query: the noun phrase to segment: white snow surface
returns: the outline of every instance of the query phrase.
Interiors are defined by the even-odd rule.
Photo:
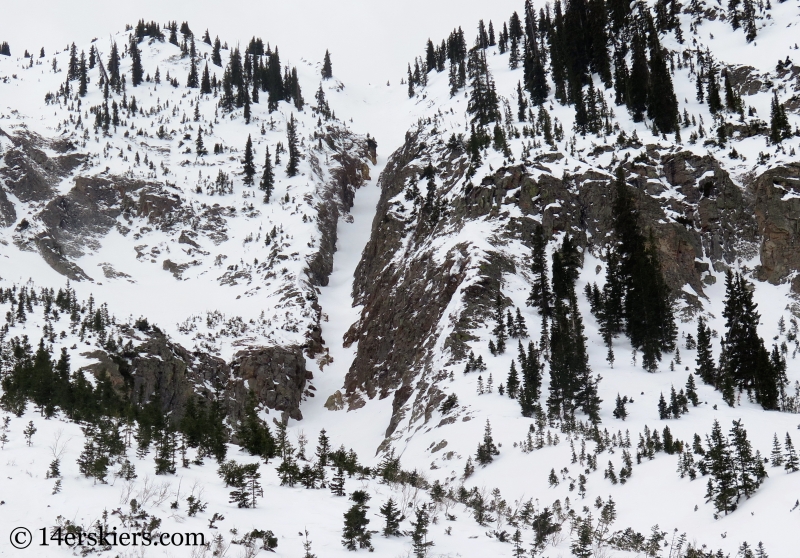
[[[418,118],[438,115],[440,132],[466,132],[465,97],[449,97],[446,74],[431,73],[429,86],[411,100],[401,82],[407,61],[420,54],[429,35],[436,42],[460,24],[471,42],[478,19],[493,20],[497,28],[522,2],[295,2],[227,2],[218,17],[219,3],[197,2],[188,15],[184,4],[146,1],[109,8],[106,4],[49,2],[35,10],[19,2],[2,7],[0,39],[10,41],[13,56],[0,61],[0,127],[11,133],[23,125],[47,138],[74,132],[63,107],[44,106],[44,93],[56,90],[64,75],[49,71],[54,52],[73,40],[86,51],[93,37],[106,57],[110,33],[123,45],[122,25],[144,19],[188,21],[199,36],[205,28],[233,46],[255,35],[280,46],[284,64],[297,65],[307,103],[317,88],[321,56],[328,47],[334,56],[335,81],[324,84],[330,105],[348,128],[378,139],[378,164],[370,170],[371,178],[357,193],[350,219],[341,219],[333,272],[318,298],[323,313],[322,334],[333,361],[325,367],[309,360],[317,395],[303,402],[303,421],[289,423],[294,441],[303,432],[313,448],[319,429],[326,428],[333,444],[355,449],[363,463],[375,466],[392,410],[391,399],[371,400],[360,410],[331,412],[322,406],[329,395],[340,389],[357,347],[343,347],[342,336],[361,314],[352,303],[352,277],[371,229],[380,190],[377,180],[389,157]],[[303,220],[305,195],[314,198],[326,175],[314,178],[306,162],[303,177],[281,178],[270,206],[259,204],[259,191],[243,187],[237,176],[233,195],[219,197],[192,193],[198,172],[212,180],[220,168],[233,173],[238,164],[225,161],[232,152],[179,166],[183,158],[175,146],[184,133],[180,130],[171,141],[89,137],[86,147],[96,154],[92,173],[148,173],[115,156],[118,148],[131,160],[133,151],[155,155],[158,147],[170,147],[170,155],[157,155],[171,171],[168,177],[194,205],[219,203],[238,212],[228,220],[228,239],[218,246],[206,239],[200,247],[211,255],[185,270],[182,282],[161,268],[161,260],[192,261],[172,237],[136,222],[151,257],[134,257],[130,241],[116,228],[76,262],[96,281],[72,283],[81,298],[93,295],[123,322],[145,315],[187,348],[207,349],[227,359],[243,344],[297,342],[309,320],[295,301],[284,300],[286,289],[309,292],[302,274],[315,228]],[[585,500],[567,486],[584,468],[572,463],[568,438],[526,454],[517,445],[526,437],[531,420],[520,416],[518,403],[497,393],[476,395],[477,373],[462,375],[463,363],[446,366],[450,356],[440,349],[460,311],[458,292],[439,325],[437,363],[455,378],[441,389],[458,395],[462,420],[436,429],[439,413],[428,423],[405,421],[392,441],[405,470],[416,469],[455,488],[489,421],[502,454],[464,483],[489,493],[496,487],[512,508],[533,497],[542,507],[568,497],[577,511],[611,495],[617,504],[616,528],[631,527],[647,535],[653,525],[734,556],[742,541],[764,542],[771,558],[795,558],[800,547],[795,502],[800,496],[800,476],[772,468],[763,486],[730,515],[714,520],[712,504],[705,503],[705,477],[680,479],[676,471],[678,457],[662,454],[635,467],[627,485],[613,485],[601,475],[609,460],[620,470],[621,449],[599,455],[598,471],[589,473]],[[0,554],[21,555],[9,545],[8,533],[14,526],[52,527],[58,515],[86,527],[134,497],[142,501],[148,485],[160,485],[169,496],[158,504],[152,497],[145,508],[163,519],[163,532],[198,531],[231,539],[230,530],[271,529],[278,535],[277,557],[302,556],[302,531],[307,528],[319,557],[350,556],[340,543],[342,516],[350,503],[325,491],[280,487],[274,462],[261,466],[265,495],[256,510],[243,510],[230,503],[212,460],[165,477],[155,477],[151,456],[140,459],[128,450],[139,476],[130,486],[120,480],[98,485],[80,475],[75,461],[84,443],[79,426],[57,418],[45,420],[31,410],[11,420],[10,441],[0,453]],[[604,280],[594,269],[604,264],[588,252],[578,284],[592,370],[601,375],[602,425],[612,435],[629,431],[634,447],[644,427],[663,429],[656,407],[660,393],[684,386],[696,355],[681,344],[682,363],[669,370],[670,354],[657,374],[648,374],[630,362],[631,348],[624,339],[615,341],[616,364],[609,368],[598,327],[582,294],[585,283]],[[773,72],[777,61],[797,54],[798,2],[777,3],[753,45],[722,20],[699,25],[698,40],[724,62],[752,65],[759,73]],[[676,437],[689,442],[696,432],[704,438],[716,418],[727,432],[733,420],[742,419],[754,448],[769,456],[773,433],[800,441],[798,415],[765,411],[744,399],[731,409],[717,392],[697,381],[701,405],[668,425]],[[449,522],[441,511],[431,528],[432,556],[511,556],[512,547],[485,535],[492,530],[514,530],[507,525],[478,526],[460,504]],[[273,116],[277,127],[261,135],[257,128],[269,119],[264,102],[254,106],[254,124],[220,117],[205,147],[221,141],[241,154],[248,132],[253,136],[259,169],[265,145],[285,140],[285,120],[294,112],[306,142],[317,121],[285,104]],[[185,87],[186,65],[167,43],[145,47],[145,71],[177,72],[181,88],[146,86],[126,91],[146,110],[168,101],[193,123]],[[0,231],[0,288],[28,282],[57,289],[66,282],[34,252],[17,249],[12,228]],[[471,281],[487,251],[502,250],[524,263],[528,254],[520,243],[497,244],[495,222],[474,221],[437,239],[434,253],[442,259],[454,244],[469,242]],[[757,154],[770,152],[769,166],[797,159],[787,154],[800,146],[798,137],[787,141],[780,152],[757,137],[735,142],[739,160],[700,144],[681,146],[702,155],[711,149],[734,177],[767,169]],[[779,317],[791,318],[789,286],[758,283],[755,296],[763,319],[760,332],[769,346],[786,340],[776,330]],[[347,480],[348,492],[361,487],[371,492],[371,528],[381,523],[376,510],[390,495],[407,504],[428,499],[405,488],[356,478]],[[610,153],[585,162],[598,137],[576,138],[573,155],[548,166],[554,175],[590,168],[613,168]],[[252,260],[266,261],[274,244],[265,247],[263,236],[280,224],[285,229],[275,242],[285,244],[287,279],[263,279]],[[503,289],[525,316],[531,339],[539,339],[539,316],[525,304],[530,285],[523,265],[518,274],[506,276]],[[475,330],[474,354],[483,356],[497,385],[503,382],[517,349],[513,342],[504,356],[492,357],[486,347],[490,328]],[[521,70],[508,70],[507,58],[490,49],[488,55],[499,93],[513,103]],[[723,335],[724,275],[712,271],[717,283],[706,287],[704,304],[710,327]],[[675,88],[681,109],[712,123],[706,106],[696,102],[693,81],[685,69],[676,71]],[[603,92],[623,129],[667,150],[673,148],[613,104],[613,91]],[[43,479],[58,432],[67,445],[62,458],[63,492],[51,495],[53,480]],[[411,539],[374,536],[375,556],[408,556]],[[228,265],[238,264],[258,277],[254,284],[219,285]],[[561,152],[570,154],[572,108],[552,103],[551,113],[565,128]],[[196,518],[186,517],[184,497],[202,492],[210,508]],[[119,550],[121,556],[190,556],[190,549]],[[763,120],[769,118],[770,92],[744,98]],[[617,393],[634,398],[626,422],[611,417]],[[34,344],[44,323],[33,319],[10,330],[8,337],[27,333]],[[24,69],[23,49],[36,53],[43,44],[48,55],[41,66]],[[800,368],[789,342],[789,385],[800,380]],[[28,548],[31,555],[66,556],[67,548]],[[569,535],[544,555],[569,557]],[[478,177],[504,163],[497,152],[485,160]],[[39,429],[28,448],[21,433],[29,420]],[[569,469],[557,487],[548,486],[548,472]],[[256,461],[232,445],[228,456],[243,463]],[[208,529],[208,520],[215,511],[225,516],[218,531]],[[97,87],[91,87],[83,109],[101,101]],[[215,102],[201,102],[204,119],[213,120]],[[71,334],[55,343],[55,352],[78,342]],[[696,332],[695,322],[679,323],[681,337]],[[104,278],[104,264],[131,277]],[[74,369],[92,361],[71,350]],[[12,198],[20,220],[32,209]],[[663,44],[680,52],[683,47],[670,34]],[[523,140],[512,141],[512,153],[522,159]],[[757,262],[741,260],[735,267],[749,273]],[[639,150],[617,150],[616,157],[635,156]],[[136,119],[136,128],[150,125],[150,117]],[[58,52],[58,66],[64,69],[68,55]],[[228,256],[223,266],[212,263],[216,255]],[[182,502],[178,511],[169,508],[174,499]],[[239,555],[240,547],[232,546],[227,555]],[[523,530],[526,547],[533,536]],[[253,232],[261,240],[244,241]],[[685,142],[693,128],[682,130]]]

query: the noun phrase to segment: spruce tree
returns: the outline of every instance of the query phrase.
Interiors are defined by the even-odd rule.
[[[527,302],[528,306],[534,306],[538,308],[540,314],[549,317],[551,314],[552,297],[550,289],[550,280],[548,274],[548,269],[546,247],[546,242],[544,235],[542,224],[537,224],[534,229],[532,241],[533,244],[531,258],[531,270],[533,274],[533,282]]]
[[[772,467],[781,467],[784,463],[783,449],[777,436],[777,433],[775,433],[773,439],[773,445],[770,458],[770,463]]]
[[[187,80],[187,88],[198,88],[200,84],[198,73],[196,55],[196,48],[194,38],[192,35],[190,45],[190,69],[189,74]]]
[[[476,455],[476,460],[478,464],[485,466],[492,462],[494,458],[494,456],[499,455],[499,451],[493,441],[491,427],[490,423],[487,419],[483,441],[478,447]]]
[[[790,473],[800,470],[800,463],[791,438],[787,431],[784,445],[785,449],[784,469]]]
[[[109,58],[106,68],[108,74],[109,86],[118,92],[120,85],[120,59],[116,42],[112,42]]]
[[[254,162],[253,149],[251,137],[252,136],[248,135],[247,144],[246,142],[243,164],[244,184],[250,186],[254,184],[253,178],[256,172]]]
[[[209,76],[208,65],[206,62],[204,69],[201,81],[200,89],[202,94],[211,94],[212,92],[210,77]]]
[[[84,51],[81,51],[80,61],[78,69],[79,89],[78,93],[82,98],[86,95],[88,88],[88,83],[86,63],[86,59]]]
[[[268,146],[265,146],[265,160],[263,173],[259,185],[260,190],[264,191],[264,203],[269,203],[274,186],[274,174],[272,166],[272,163]]]
[[[786,113],[784,105],[778,101],[777,92],[774,92],[771,103],[770,126],[770,141],[774,144],[779,144],[785,139],[791,137],[792,133],[791,128]]]
[[[330,54],[327,49],[323,61],[322,71],[321,69],[321,75],[323,79],[332,79],[332,66],[331,61]]]
[[[706,502],[713,502],[716,512],[727,514],[735,510],[737,506],[737,486],[733,459],[727,438],[722,432],[719,422],[715,419],[711,434],[707,439],[707,449],[703,460],[704,468],[711,476],[708,481],[706,496]]]
[[[287,124],[287,149],[289,157],[286,169],[287,176],[292,177],[298,175],[299,158],[298,143],[296,125],[296,121],[292,113],[288,123]]]
[[[378,509],[384,518],[385,524],[382,531],[383,537],[401,536],[401,532],[399,528],[401,520],[405,519],[392,497],[383,505]]]
[[[345,480],[343,468],[339,466],[329,485],[331,492],[336,496],[345,496]]]
[[[427,540],[427,536],[430,524],[430,520],[426,504],[424,503],[416,508],[416,521],[411,522],[414,529],[411,536],[412,540],[412,548],[416,558],[426,558],[429,547],[433,546],[433,542]]]
[[[136,87],[144,81],[144,72],[141,60],[141,55],[135,35],[132,33],[129,48],[129,53],[131,57],[132,64],[131,71],[131,80],[132,86]]]
[[[506,385],[506,390],[509,397],[513,399],[516,398],[517,392],[519,385],[519,377],[517,372],[515,363],[516,361],[512,360],[509,373],[507,378]]]
[[[359,548],[365,548],[372,549],[371,538],[371,533],[366,529],[370,521],[366,515],[369,508],[365,503],[371,498],[367,493],[361,490],[357,490],[352,493],[350,499],[355,503],[344,515],[344,523],[342,543],[348,550],[356,551]]]
[[[204,133],[201,127],[198,127],[198,131],[197,136],[195,142],[195,147],[196,147],[195,151],[198,156],[205,156],[208,152],[204,145],[202,134]]]

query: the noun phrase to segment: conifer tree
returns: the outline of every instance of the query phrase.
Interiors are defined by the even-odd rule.
[[[272,163],[268,146],[265,146],[265,160],[263,173],[258,187],[264,192],[264,203],[269,203],[274,186],[274,174],[272,166]]]
[[[412,540],[412,548],[416,558],[426,558],[429,547],[433,546],[433,542],[427,540],[427,536],[430,524],[430,520],[426,504],[424,503],[416,508],[416,521],[411,522],[414,529],[411,536]]]
[[[345,496],[345,480],[343,468],[339,466],[329,485],[331,491],[334,495],[339,496]]]
[[[401,536],[401,532],[399,528],[401,522],[404,518],[400,510],[397,506],[393,498],[390,498],[384,505],[379,508],[380,513],[384,517],[385,523],[382,533],[384,537]]]
[[[733,404],[733,387],[753,394],[756,401],[765,409],[777,409],[783,382],[780,372],[773,367],[763,341],[758,335],[757,328],[760,318],[756,305],[753,300],[752,287],[749,282],[738,274],[733,274],[729,271],[726,276],[726,297],[723,315],[726,319],[726,332],[720,357],[720,386],[729,405]]]
[[[221,45],[220,41],[218,37],[216,37],[214,43],[212,51],[212,63],[218,67],[222,67],[221,52]]]
[[[204,145],[202,134],[204,133],[201,127],[198,127],[198,131],[197,136],[195,142],[195,147],[196,147],[195,151],[198,156],[205,156],[208,152]]]
[[[478,447],[476,455],[476,460],[478,464],[485,466],[492,462],[494,458],[494,456],[499,455],[499,451],[493,441],[491,427],[490,423],[487,419],[483,441]]]
[[[200,89],[202,94],[211,94],[212,92],[210,77],[209,76],[208,65],[206,62],[204,69],[201,81]]]
[[[80,61],[79,63],[78,70],[79,88],[78,92],[79,96],[83,97],[86,95],[88,88],[88,83],[86,63],[86,59],[84,51],[81,51]]]
[[[641,233],[638,223],[638,212],[625,181],[623,168],[617,168],[616,188],[616,198],[613,205],[614,226],[618,241],[616,248],[619,260],[619,271],[624,289],[624,304],[625,328],[634,348],[642,352],[642,362],[645,369],[651,372],[655,371],[663,353],[673,349],[677,333],[668,289],[663,278],[652,232],[647,240]]]
[[[287,124],[287,149],[289,157],[286,169],[287,176],[292,177],[298,175],[299,157],[298,144],[296,126],[296,121],[292,113],[288,123]]]
[[[711,435],[707,439],[707,449],[703,460],[704,468],[711,476],[708,481],[706,496],[706,502],[713,502],[716,512],[727,514],[736,509],[737,491],[735,472],[728,440],[722,432],[719,422],[715,420],[712,429]]]
[[[784,446],[785,450],[784,467],[785,470],[790,473],[800,470],[800,463],[791,438],[787,431]]]
[[[187,88],[199,88],[200,83],[197,66],[195,41],[194,40],[194,36],[191,36],[189,54],[190,52],[190,69],[187,81]]]
[[[506,390],[509,397],[513,399],[516,398],[517,392],[519,385],[519,377],[517,372],[515,363],[516,361],[512,360],[509,373],[507,378],[506,385]]]
[[[784,105],[778,101],[777,92],[774,92],[771,104],[770,127],[770,140],[773,144],[777,144],[788,138],[792,135],[790,124],[789,124]]]
[[[689,374],[686,385],[686,397],[692,404],[696,408],[699,404],[699,400],[696,391],[696,387],[693,375]]]
[[[780,443],[776,432],[773,438],[773,445],[770,458],[770,463],[772,467],[779,467],[783,465],[784,461],[783,450]]]
[[[327,49],[324,57],[323,64],[321,72],[322,79],[332,79],[332,66],[330,54]]]
[[[762,483],[767,474],[763,466],[763,461],[759,453],[753,454],[751,445],[747,437],[747,433],[740,421],[733,421],[733,426],[730,433],[733,465],[737,481],[737,498],[743,496],[749,498]]]
[[[613,416],[624,421],[627,417],[627,411],[625,405],[627,401],[627,396],[623,399],[618,392],[616,399],[616,403],[615,408],[613,412]]]
[[[131,82],[132,86],[136,87],[144,81],[144,72],[141,60],[141,55],[135,35],[136,34],[132,34],[131,37],[129,49],[129,53],[132,61],[131,72]]]
[[[244,185],[253,186],[253,177],[255,174],[255,170],[252,141],[251,137],[249,134],[245,149],[245,153],[243,163]]]
[[[548,269],[546,249],[546,242],[544,236],[543,228],[541,224],[537,224],[534,229],[532,242],[533,242],[531,270],[533,274],[533,282],[529,296],[527,300],[527,305],[538,307],[539,313],[547,317],[551,316],[551,309],[552,297],[550,289],[550,282],[548,274]]]
[[[366,504],[370,497],[367,493],[361,490],[357,490],[352,493],[350,498],[354,503],[352,507],[344,514],[344,523],[342,543],[348,550],[354,551],[358,548],[365,548],[372,549],[371,538],[371,533],[366,529],[370,521],[365,514],[369,508]]]
[[[108,74],[109,86],[118,92],[120,85],[120,59],[116,42],[112,42],[109,58],[106,68]]]

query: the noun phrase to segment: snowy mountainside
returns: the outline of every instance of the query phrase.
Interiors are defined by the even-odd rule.
[[[199,75],[208,63],[217,94],[186,87],[192,64],[179,45],[147,37],[138,43],[147,80],[109,95],[109,119],[117,102],[119,125],[104,124],[89,108],[104,105],[100,64],[88,72],[88,94],[64,93],[69,51],[42,59],[0,56],[0,274],[2,330],[3,417],[9,418],[3,474],[19,484],[0,488],[2,524],[37,526],[109,524],[126,531],[203,532],[216,540],[205,549],[145,549],[144,555],[268,555],[269,531],[277,536],[277,556],[345,556],[343,521],[362,513],[355,490],[367,491],[372,545],[380,556],[641,556],[679,558],[754,556],[794,556],[799,476],[792,471],[788,437],[799,438],[798,305],[798,75],[793,30],[799,20],[796,3],[747,3],[755,12],[756,39],[747,41],[746,25],[730,28],[739,4],[661,2],[629,6],[627,16],[647,26],[646,9],[655,12],[679,114],[677,133],[665,133],[649,113],[638,119],[616,98],[619,92],[594,70],[580,88],[589,123],[580,124],[574,91],[558,97],[552,53],[543,56],[548,92],[538,107],[527,84],[526,60],[511,64],[513,48],[471,41],[476,28],[466,28],[462,67],[447,60],[453,37],[446,39],[441,68],[428,68],[424,51],[399,82],[364,89],[320,77],[322,63],[296,65],[306,107],[289,97],[271,108],[266,90],[246,107],[224,107],[224,78],[234,48],[222,49],[220,65],[213,65],[214,47],[195,37]],[[610,254],[620,241],[615,206],[627,190],[672,302],[677,336],[650,374],[642,369],[643,355],[623,333],[606,340],[606,323],[591,289],[605,293]],[[723,368],[728,270],[741,273],[761,316],[756,332],[786,370],[779,408],[767,410],[746,390],[708,385],[700,375],[699,317],[707,323],[710,355]],[[541,260],[552,265],[545,281],[557,284],[555,263],[568,236],[577,247],[570,319],[579,315],[590,384],[600,404],[595,418],[578,407],[573,417],[546,412],[553,383],[553,320],[529,301]],[[39,338],[55,363],[63,348],[112,416],[101,430],[122,432],[122,452],[92,429],[92,421],[59,403],[52,417],[33,386],[27,408],[19,405],[21,378],[34,373]],[[736,478],[759,478],[723,497],[709,464],[717,421],[724,439],[742,449],[741,424],[752,447]],[[250,510],[225,477],[224,459],[257,466],[264,495]],[[535,360],[541,377],[535,402],[509,396],[511,369],[524,377]],[[696,91],[728,76],[732,105],[712,110]],[[286,177],[288,123],[298,122],[299,175]],[[402,508],[398,534],[383,537],[384,505],[390,497]],[[112,37],[120,47],[122,76],[134,75],[127,30]],[[771,105],[776,98],[789,117],[776,142],[770,136]],[[541,50],[556,8],[535,2]],[[268,203],[259,187],[268,146],[276,183]],[[244,185],[243,159],[248,134],[254,143],[255,184]],[[497,94],[496,112],[480,122],[480,87]],[[57,475],[46,475],[48,462],[59,457],[57,431],[70,440]],[[330,495],[339,465],[345,470],[347,499]],[[109,454],[102,473],[85,464],[94,451]],[[198,436],[191,403],[209,411]],[[609,51],[632,38],[628,28],[609,40]],[[499,352],[497,313],[510,336]],[[311,94],[319,87],[338,120]],[[28,445],[22,431],[31,420],[38,430]],[[493,20],[494,38],[515,23]],[[313,449],[323,428],[332,447]],[[106,68],[109,55],[103,39],[95,42]],[[598,2],[613,14],[623,2]],[[196,154],[199,127],[207,154]],[[152,418],[155,400],[167,421]],[[634,75],[632,49],[622,56]],[[187,495],[209,504],[198,511]],[[664,24],[665,6],[678,22]]]
[[[229,360],[238,347],[261,344],[296,346],[318,343],[320,308],[315,308],[313,284],[324,285],[335,240],[335,223],[340,213],[346,213],[354,191],[369,175],[368,162],[375,157],[365,138],[350,133],[344,124],[295,110],[287,102],[270,114],[265,103],[252,104],[251,124],[245,125],[241,110],[220,117],[215,97],[184,88],[190,66],[177,45],[152,39],[143,43],[142,63],[148,79],[136,88],[128,86],[122,95],[111,94],[119,120],[110,134],[92,133],[95,116],[87,108],[103,105],[103,89],[94,85],[79,101],[45,100],[43,93],[55,93],[62,84],[70,54],[66,51],[28,67],[9,68],[16,61],[3,59],[13,77],[6,85],[5,99],[22,98],[27,104],[5,108],[3,118],[6,192],[4,196],[4,257],[10,261],[18,251],[38,251],[55,270],[76,281],[89,280],[96,296],[109,299],[105,292],[124,293],[114,311],[157,322],[188,347],[211,352]],[[260,168],[269,147],[277,175],[271,205],[264,206],[257,176],[254,185],[243,187],[241,165],[248,136],[252,137],[254,157]],[[275,148],[285,144],[287,120],[296,113],[301,148],[308,151],[299,174],[290,180],[282,171],[287,159]],[[198,64],[210,64],[212,78],[222,80],[223,69],[211,63],[212,46],[197,40]],[[277,314],[266,314],[249,303],[254,294],[266,295]],[[299,71],[309,92],[318,69],[303,64]],[[208,154],[198,155],[195,143],[200,129]],[[91,85],[99,80],[102,62],[87,73]],[[52,170],[37,164],[37,156],[59,161]],[[120,72],[130,72],[130,56],[122,56]],[[114,38],[122,46],[128,41],[126,32]],[[165,82],[154,84],[157,70]],[[220,294],[208,298],[209,287]],[[165,80],[172,79],[182,87],[174,87]],[[100,58],[107,56],[96,42]]]

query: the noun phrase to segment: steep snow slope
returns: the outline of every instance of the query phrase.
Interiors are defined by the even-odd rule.
[[[752,499],[742,501],[736,513],[714,521],[711,505],[704,502],[705,479],[681,479],[676,472],[677,455],[660,454],[635,466],[626,485],[613,484],[600,474],[609,460],[620,471],[622,448],[617,445],[599,453],[597,470],[571,461],[570,440],[579,454],[583,442],[591,454],[596,442],[574,433],[571,437],[546,425],[532,424],[545,438],[559,435],[559,444],[545,444],[541,449],[521,451],[533,421],[520,417],[518,402],[498,394],[475,394],[478,373],[463,374],[464,360],[446,342],[466,312],[464,293],[484,280],[486,267],[497,253],[515,265],[493,277],[527,321],[531,340],[539,340],[539,316],[525,305],[529,248],[521,238],[507,236],[506,222],[523,217],[523,211],[503,200],[496,201],[508,213],[449,225],[415,246],[409,240],[388,256],[400,268],[418,257],[432,257],[434,268],[443,264],[464,277],[414,358],[426,365],[413,371],[408,407],[394,406],[393,392],[383,399],[363,393],[361,408],[339,406],[336,391],[345,392],[347,374],[369,331],[346,348],[341,343],[352,323],[368,323],[364,292],[354,308],[352,276],[370,235],[374,209],[382,190],[392,187],[379,173],[393,165],[388,155],[402,144],[410,127],[430,148],[419,161],[405,164],[418,171],[429,158],[444,162],[447,152],[442,146],[452,133],[468,133],[467,97],[449,97],[446,74],[431,74],[428,87],[409,100],[401,83],[405,64],[385,64],[390,77],[376,71],[379,48],[353,63],[351,56],[342,64],[354,79],[362,65],[375,73],[366,84],[325,82],[327,99],[346,126],[377,138],[379,155],[370,179],[356,193],[351,219],[339,220],[333,269],[325,288],[305,280],[308,259],[316,252],[308,243],[318,230],[302,216],[313,216],[324,201],[332,164],[313,174],[307,159],[302,170],[307,174],[291,180],[282,178],[270,206],[260,205],[260,191],[243,187],[235,179],[233,196],[212,196],[192,189],[200,177],[214,180],[219,169],[234,176],[249,132],[255,141],[256,163],[262,164],[264,145],[285,141],[285,118],[292,112],[298,120],[310,156],[317,117],[295,113],[287,104],[274,114],[275,131],[268,126],[262,136],[258,124],[270,121],[263,104],[254,106],[254,124],[243,126],[240,110],[236,120],[216,117],[213,99],[199,101],[205,122],[214,121],[214,135],[205,137],[207,149],[224,142],[231,150],[199,160],[179,152],[178,143],[193,147],[194,132],[184,141],[183,132],[194,125],[191,103],[197,95],[185,95],[186,62],[175,58],[175,46],[152,44],[147,51],[145,70],[177,73],[181,87],[127,89],[146,110],[169,101],[177,134],[172,140],[145,139],[152,151],[146,151],[169,168],[168,176],[131,166],[132,151],[149,148],[120,137],[95,142],[90,134],[86,149],[94,154],[87,164],[90,174],[102,176],[107,165],[111,174],[176,184],[187,212],[201,223],[212,218],[203,210],[219,202],[227,239],[217,244],[211,235],[189,238],[199,246],[176,242],[177,228],[170,232],[158,231],[142,215],[116,221],[141,237],[138,254],[118,227],[84,247],[73,262],[97,281],[72,283],[81,296],[107,301],[112,312],[131,321],[145,315],[186,347],[221,355],[226,361],[240,348],[260,344],[303,344],[305,331],[318,324],[329,358],[307,363],[314,376],[315,396],[302,402],[303,421],[289,421],[293,439],[301,433],[312,440],[326,427],[335,446],[354,447],[364,463],[374,466],[378,449],[394,448],[404,469],[418,471],[456,491],[468,456],[473,455],[489,419],[501,455],[487,468],[480,468],[463,484],[494,502],[496,521],[481,527],[471,519],[472,511],[456,505],[457,521],[432,525],[431,537],[436,543],[430,555],[511,555],[512,546],[498,541],[492,531],[514,530],[497,511],[503,498],[512,510],[532,498],[540,508],[569,498],[576,512],[611,494],[618,507],[615,528],[631,527],[645,534],[657,523],[665,531],[676,529],[698,543],[734,555],[742,541],[765,541],[770,556],[792,556],[797,543],[792,531],[799,478],[768,467],[770,477]],[[681,345],[682,364],[668,372],[670,354],[658,373],[650,376],[629,361],[630,347],[624,340],[615,341],[616,360],[613,370],[582,292],[586,282],[602,281],[602,251],[587,252],[578,288],[593,371],[604,377],[600,384],[601,415],[609,435],[630,432],[634,455],[638,437],[645,427],[661,430],[667,423],[675,436],[689,442],[694,433],[707,434],[715,418],[726,431],[734,419],[742,419],[755,449],[768,456],[773,433],[796,432],[797,416],[764,411],[745,400],[729,409],[714,390],[699,387],[702,404],[678,420],[658,421],[656,405],[660,393],[682,387],[695,353]],[[115,489],[81,477],[74,463],[83,441],[76,427],[42,420],[32,412],[12,420],[12,441],[4,452],[12,453],[4,468],[9,478],[22,480],[7,501],[3,523],[52,525],[57,513],[87,525],[104,509],[125,505]],[[208,460],[205,468],[193,467],[184,473],[181,487],[197,481],[206,487],[210,504],[202,522],[167,509],[179,480],[170,476],[170,499],[149,510],[165,520],[163,531],[201,529],[216,510],[227,517],[220,531],[271,528],[279,537],[278,555],[301,555],[301,539],[294,534],[307,527],[318,555],[346,555],[339,541],[344,499],[333,499],[328,492],[280,487],[274,469],[277,463],[261,467],[266,487],[262,510],[237,510]],[[509,142],[515,163],[528,161],[545,169],[533,169],[532,176],[579,176],[595,171],[605,181],[617,162],[654,152],[640,146],[614,146],[616,134],[605,138],[572,134],[573,108],[547,104],[566,132],[556,147],[561,157],[548,160],[549,149],[523,137]],[[782,26],[797,21],[797,5],[789,2],[775,5],[755,45],[746,45],[742,33],[732,33],[727,22],[703,22],[695,39],[708,45],[723,64],[748,64],[787,88],[779,94],[786,100],[794,87],[790,71],[779,81],[774,63],[794,54],[793,38]],[[73,127],[62,124],[70,115],[63,107],[42,106],[43,93],[56,90],[64,76],[46,72],[51,55],[43,65],[21,70],[21,60],[0,58],[0,75],[9,77],[0,85],[1,129],[19,130],[19,123],[46,137]],[[11,199],[18,220],[2,231],[2,287],[33,277],[39,285],[63,286],[63,279],[37,253],[21,250],[39,228],[14,229],[42,209],[40,201]],[[728,158],[729,149],[685,142],[696,128],[682,129],[683,149],[702,157],[711,154],[741,187],[749,176],[794,160],[791,151],[799,145],[793,137],[776,150],[759,137],[735,139],[733,145],[744,158]],[[776,334],[779,316],[791,317],[789,284],[757,284],[756,297],[763,316],[761,333],[769,342]],[[699,290],[687,285],[687,294],[701,298],[710,326],[721,334],[725,330],[721,314],[724,277],[709,256],[699,263],[710,264]],[[45,446],[53,431],[61,427],[75,437],[63,459],[64,493],[51,497],[51,484],[41,480],[50,457]],[[505,356],[491,357],[486,349],[490,328],[475,320],[467,346],[486,361],[496,386],[504,381],[516,348],[512,342]],[[616,120],[629,137],[634,132],[660,156],[679,149],[670,140],[654,137],[645,124],[634,124],[623,108],[613,105],[613,93],[603,92]],[[508,70],[507,56],[490,49],[488,55],[499,93],[508,100],[514,113],[516,83],[522,70]],[[712,122],[706,106],[696,103],[689,67],[679,68],[674,82],[681,109]],[[408,487],[348,480],[348,492],[363,485],[373,494],[371,514],[391,494],[401,501],[407,498]],[[498,22],[522,5],[469,6],[477,15],[462,23],[470,38],[478,16]],[[490,151],[472,180],[476,183],[510,163],[502,154]],[[318,64],[297,64],[307,101],[318,85]],[[375,541],[376,553],[394,557],[409,552],[409,539]],[[430,32],[422,24],[413,28],[435,40],[460,22],[438,15]],[[746,103],[767,119],[771,94],[766,88],[744,98]],[[457,203],[467,179],[436,182],[447,202]],[[635,400],[624,423],[610,414],[617,392]],[[683,194],[661,175],[653,181],[661,184],[657,198],[680,200]],[[446,416],[437,410],[439,395],[457,394],[461,406]],[[134,491],[143,489],[145,474],[152,474],[152,460],[131,458],[140,474]],[[570,555],[570,525],[547,555]],[[288,52],[321,58],[324,42],[306,48],[290,42]],[[20,432],[29,419],[40,428],[33,446],[26,448]],[[42,324],[33,320],[9,332],[9,336],[26,333],[35,341]],[[53,500],[53,511],[21,502],[29,493]],[[278,244],[276,278],[250,261],[267,262]],[[743,257],[728,263],[747,273],[759,264],[758,258]],[[558,222],[559,205],[548,207],[533,218]],[[393,218],[407,219],[396,210],[407,203],[401,193],[387,202],[394,203]],[[275,242],[264,246],[264,236],[274,226],[284,225]],[[547,477],[550,470],[564,471],[560,485],[550,488]],[[582,498],[570,483],[586,475],[586,494]],[[793,383],[800,377],[791,349],[788,378]],[[153,117],[129,117],[137,128],[147,129]],[[304,308],[296,293],[316,299],[319,308]],[[402,54],[403,62],[422,50],[423,42],[414,36],[414,50]],[[164,259],[179,265],[198,261],[174,275]],[[83,108],[96,104],[102,96],[94,87]],[[98,504],[79,508],[75,502],[87,494]],[[681,334],[696,333],[689,311]],[[688,49],[668,37],[664,44],[679,53]],[[66,178],[57,186],[62,195],[73,189]],[[231,446],[230,458],[250,460]],[[523,528],[525,544],[532,542],[532,530]],[[315,153],[321,163],[334,149]],[[61,342],[65,347],[78,341],[69,335]],[[4,152],[11,148],[8,138],[0,138]],[[75,365],[90,364],[76,352]],[[759,152],[769,152],[771,160],[759,160]],[[34,460],[38,469],[17,464]],[[278,417],[274,411],[263,411],[264,418]],[[212,258],[228,256],[221,267]],[[59,53],[59,67],[64,68],[65,53]],[[375,34],[380,27],[360,25]],[[168,156],[156,148],[170,147]],[[206,46],[198,43],[200,51],[209,54]],[[237,30],[235,36],[249,36]]]

